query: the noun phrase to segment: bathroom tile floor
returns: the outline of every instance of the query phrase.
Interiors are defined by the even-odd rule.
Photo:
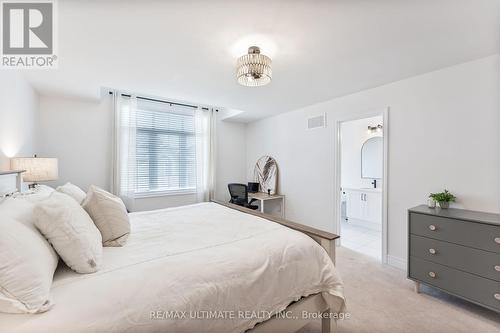
[[[378,231],[360,226],[351,224],[346,221],[341,221],[341,246],[345,247],[352,250],[369,256],[378,260],[381,260],[381,244],[382,236],[381,231]]]

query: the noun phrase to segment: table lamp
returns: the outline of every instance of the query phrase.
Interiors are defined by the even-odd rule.
[[[42,182],[56,180],[58,179],[58,158],[41,158],[34,155],[34,157],[17,157],[11,159],[11,170],[26,170],[23,174],[23,181],[28,182],[33,182],[29,186],[30,189],[34,189],[38,184],[38,182]]]

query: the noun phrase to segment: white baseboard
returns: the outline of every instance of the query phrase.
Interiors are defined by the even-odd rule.
[[[406,271],[407,269],[407,262],[405,259],[389,255],[387,255],[387,264],[396,268]]]

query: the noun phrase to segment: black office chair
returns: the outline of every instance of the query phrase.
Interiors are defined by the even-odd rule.
[[[253,202],[257,200],[258,199],[251,199],[249,203],[248,198],[248,190],[247,185],[243,184],[236,183],[232,183],[227,185],[231,196],[230,203],[231,203],[255,210],[259,208],[258,207],[257,205],[252,205]]]

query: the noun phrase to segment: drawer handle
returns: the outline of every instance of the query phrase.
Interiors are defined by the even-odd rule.
[[[500,272],[500,265],[497,265],[494,267],[497,272]]]
[[[500,294],[496,293],[495,295],[494,293],[494,297],[495,299],[500,301]]]
[[[432,231],[435,231],[436,230],[436,226],[434,225],[429,225],[429,229]],[[500,241],[500,238],[499,239]]]
[[[496,237],[495,239],[495,243],[500,244],[500,237]]]
[[[429,251],[429,253],[433,255],[436,254],[436,250],[432,248],[430,248]]]
[[[436,277],[436,273],[431,271],[431,272],[428,273],[428,274],[431,278],[435,278]]]

